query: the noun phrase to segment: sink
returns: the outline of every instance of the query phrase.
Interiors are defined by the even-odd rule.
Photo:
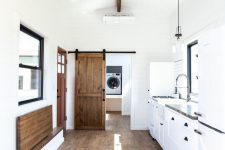
[[[163,105],[168,104],[181,104],[181,105],[189,103],[190,102],[185,101],[187,100],[179,99],[174,99],[168,98],[170,99],[160,99],[159,98],[158,103]]]
[[[176,98],[154,98],[157,102],[159,104],[164,105],[168,104],[166,105],[193,105],[193,106],[197,105],[196,103],[189,101],[188,103],[187,100]]]

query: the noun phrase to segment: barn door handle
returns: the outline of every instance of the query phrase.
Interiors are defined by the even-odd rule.
[[[103,101],[105,101],[105,89],[102,90],[103,96]]]

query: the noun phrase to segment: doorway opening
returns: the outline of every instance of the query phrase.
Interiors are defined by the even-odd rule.
[[[131,116],[130,118],[131,112],[131,80],[132,56],[128,54],[107,54],[106,57],[106,111],[106,130],[110,130],[117,131],[121,130],[126,131],[130,131],[131,129]]]
[[[66,83],[67,65],[67,52],[63,49],[59,47],[58,46],[57,61],[57,127],[62,127],[64,131],[64,135],[65,135],[66,127],[66,119],[67,121],[66,112],[66,91],[67,93]]]

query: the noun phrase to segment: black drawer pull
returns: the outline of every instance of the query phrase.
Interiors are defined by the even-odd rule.
[[[171,120],[175,120],[173,116],[171,119]]]
[[[188,141],[188,138],[186,137],[183,139],[186,141]]]
[[[161,127],[163,124],[164,123],[160,123]]]
[[[198,113],[199,112],[194,112],[194,114],[200,117],[202,117],[202,114]]]
[[[194,132],[200,135],[201,135],[203,134],[199,131],[195,129]]]
[[[188,123],[185,123],[184,126],[187,127],[188,127]]]

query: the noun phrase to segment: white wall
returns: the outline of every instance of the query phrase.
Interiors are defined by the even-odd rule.
[[[15,117],[17,112],[15,111],[17,108],[17,78],[16,74],[18,74],[18,70],[14,69],[18,67],[17,60],[18,59],[14,50],[16,49],[16,41],[14,36],[13,34],[18,31],[16,31],[17,27],[15,23],[17,22],[15,16],[13,18],[13,14],[7,10],[1,7],[0,12],[0,18],[5,18],[4,21],[1,21],[0,30],[0,48],[1,52],[0,57],[0,66],[1,70],[0,77],[0,98],[1,96],[0,103],[0,109],[1,111],[0,116],[1,120],[0,129],[1,136],[0,137],[0,144],[3,149],[8,149],[10,150],[15,149],[16,141],[16,130]]]
[[[0,129],[1,136],[0,137],[0,141],[1,149],[10,150],[16,149],[16,117],[29,112],[43,107],[49,105],[53,105],[53,127],[57,126],[56,125],[56,106],[57,76],[57,67],[56,63],[57,57],[57,47],[60,43],[52,36],[51,23],[54,19],[53,17],[49,17],[50,13],[48,13],[50,8],[43,4],[46,4],[44,0],[40,1],[31,1],[27,0],[15,1],[10,0],[1,2],[0,9],[0,19],[1,17],[0,26],[0,52],[1,50],[0,59],[0,67],[1,71],[0,78],[0,98],[0,112],[1,110],[0,116],[1,120]],[[18,52],[19,30],[20,22],[26,25],[40,34],[45,38],[45,51],[44,55],[45,59],[44,66],[44,100],[20,106],[18,106],[18,79],[19,71],[18,73],[19,57]],[[40,12],[40,8],[42,8]]]
[[[74,121],[75,105],[74,101],[75,99],[75,55],[71,54],[69,54],[67,60],[68,58],[67,71],[67,103],[66,108],[67,106],[66,110],[67,120],[66,126],[68,126],[65,128],[70,129],[74,129]]]
[[[16,141],[15,120],[17,116],[45,106],[51,104],[53,105],[53,121],[55,127],[56,123],[56,90],[57,86],[56,81],[57,70],[56,62],[57,46],[70,50],[77,48],[81,50],[101,50],[105,48],[108,50],[134,50],[138,53],[132,56],[132,79],[131,126],[132,129],[147,129],[145,108],[148,97],[147,91],[149,82],[148,67],[150,61],[167,61],[171,60],[170,20],[159,13],[140,11],[136,13],[136,19],[133,24],[115,25],[106,25],[102,23],[102,17],[103,13],[98,11],[87,14],[78,11],[72,5],[66,4],[61,0],[38,0],[34,1],[26,0],[9,0],[7,1],[1,1],[0,9],[2,18],[0,26],[1,33],[0,35],[1,49],[0,62],[1,60],[0,68],[5,71],[1,75],[0,95],[1,99],[0,102],[1,112],[9,112],[7,113],[0,113],[0,116],[5,120],[1,124],[1,135],[0,144],[3,149],[12,150],[16,148]],[[32,29],[36,31],[45,37],[45,53],[44,100],[22,106],[17,106],[18,86],[18,34],[20,21]],[[67,113],[68,119],[67,124],[67,128],[73,128],[73,106],[74,76],[74,55],[70,54],[68,61],[68,94]],[[3,139],[9,139],[7,141]]]
[[[187,40],[194,37],[194,36],[204,28],[210,24],[216,21],[225,17],[225,1],[223,0],[213,0],[215,1],[209,0],[189,0],[183,2],[180,9],[181,13],[180,12],[181,24],[183,31],[183,39]],[[172,31],[176,32],[175,31],[175,27],[177,26],[177,16],[175,11],[172,17]]]
[[[60,21],[60,26],[64,28],[64,31],[60,33],[69,49],[67,50],[73,50],[77,48],[80,50],[98,50],[100,51],[105,48],[107,50],[116,50],[129,51],[133,50],[137,51],[137,54],[132,55],[132,89],[131,100],[132,98],[131,107],[131,125],[132,129],[147,129],[145,108],[148,97],[147,91],[149,83],[148,81],[149,75],[149,71],[148,70],[150,61],[168,61],[172,60],[171,47],[172,43],[171,42],[170,19],[166,16],[164,18],[162,14],[146,12],[144,11],[135,12],[136,20],[131,24],[121,24],[109,25],[103,24],[102,19],[104,12],[100,11],[96,11],[89,13],[79,11],[76,6],[71,4],[70,6],[66,5],[63,7],[68,8],[63,13],[58,16]],[[69,57],[69,62],[74,59],[74,54],[68,54],[73,56]],[[74,79],[72,77],[70,81],[68,78],[68,83],[74,83]],[[73,98],[67,100],[70,105],[74,100]],[[66,127],[72,127],[73,125],[72,121],[67,120],[72,124]],[[68,70],[75,69],[72,65]],[[74,90],[72,86],[70,91]]]
[[[180,10],[182,12],[180,13],[182,30],[183,36],[180,42],[177,43],[175,37],[171,40],[173,40],[173,45],[176,45],[176,51],[173,55],[174,61],[179,61],[176,65],[175,71],[175,75],[177,75],[181,73],[187,73],[187,44],[188,44],[198,39],[202,32],[210,26],[215,23],[220,22],[220,20],[225,20],[225,1],[223,0],[191,0],[190,0],[182,2]],[[177,25],[177,12],[173,12],[175,13],[171,16],[172,23],[171,21],[172,26],[171,30],[174,35],[175,33],[175,29]],[[181,92],[184,94],[187,92]],[[184,83],[183,86],[185,86]],[[171,48],[172,50],[172,45]]]
[[[220,20],[224,20],[225,14],[225,1],[223,0],[213,0],[215,1],[209,0],[197,0],[199,1],[193,0],[187,0],[189,1],[184,1],[181,6],[180,11],[181,16],[180,17],[182,29],[183,36],[180,42],[179,43],[184,45],[179,47],[174,56],[175,56],[175,60],[180,59],[182,59],[187,56],[183,53],[186,53],[186,44],[191,42],[195,40],[200,36],[202,31],[212,24],[219,21]],[[174,12],[172,16],[171,17],[172,22],[171,23],[171,30],[174,35],[175,33],[175,29],[177,25],[177,12]],[[176,44],[177,43],[175,37],[172,39],[174,44]],[[182,50],[183,47],[183,52]]]

